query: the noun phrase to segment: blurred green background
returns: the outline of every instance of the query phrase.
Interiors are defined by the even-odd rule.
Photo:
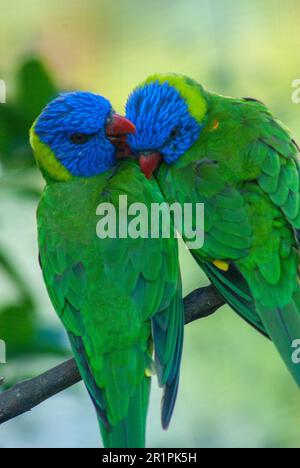
[[[214,91],[235,96],[252,96],[262,100],[292,129],[296,138],[300,139],[300,106],[291,103],[292,81],[300,77],[299,19],[300,15],[300,0],[175,0],[22,0],[1,0],[0,57],[0,76],[7,84],[7,104],[0,104],[0,338],[7,340],[8,364],[0,366],[0,375],[6,377],[6,386],[36,374],[62,361],[70,353],[64,334],[47,297],[38,264],[35,217],[37,202],[43,183],[34,166],[27,139],[29,126],[46,102],[60,90],[85,89],[106,95],[121,112],[129,91],[150,73],[171,71],[188,74]],[[225,306],[213,316],[187,326],[180,392],[173,421],[168,432],[161,431],[159,421],[159,406],[160,392],[154,383],[148,425],[148,447],[300,447],[300,404],[299,393],[272,346]],[[49,400],[32,412],[0,426],[0,447],[92,447],[100,445],[96,421],[88,398],[81,384]],[[183,247],[181,257],[185,292],[208,283]]]

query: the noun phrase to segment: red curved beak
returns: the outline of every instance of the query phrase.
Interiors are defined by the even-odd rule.
[[[157,152],[150,153],[146,152],[141,154],[140,153],[139,160],[140,167],[147,179],[151,179],[152,176],[154,172],[159,166],[163,159],[161,154]]]
[[[135,125],[131,121],[121,115],[114,113],[110,121],[106,127],[106,134],[112,143],[116,140],[124,140],[127,134],[134,134],[136,130]]]

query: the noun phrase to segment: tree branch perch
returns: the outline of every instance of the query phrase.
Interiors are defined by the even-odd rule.
[[[81,378],[74,358],[63,363],[36,377],[18,384],[6,391],[0,394],[0,424],[8,421],[32,409],[44,401],[62,391],[79,382]],[[225,303],[222,298],[212,286],[209,286],[195,290],[184,299],[185,313],[185,325],[198,319],[206,317],[212,314]]]

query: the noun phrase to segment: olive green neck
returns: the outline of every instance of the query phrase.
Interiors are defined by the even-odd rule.
[[[47,182],[51,181],[68,181],[74,178],[70,172],[58,161],[54,154],[48,146],[42,143],[35,131],[35,122],[30,131],[30,143],[33,150],[34,154],[37,164],[41,171],[44,177]]]

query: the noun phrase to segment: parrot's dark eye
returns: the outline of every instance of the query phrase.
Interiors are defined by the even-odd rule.
[[[90,135],[83,133],[73,133],[75,134],[71,135],[71,142],[74,144],[78,145],[82,145],[86,143],[90,138]]]
[[[175,127],[171,132],[170,137],[172,139],[176,138],[177,137],[179,133],[179,129]]]

